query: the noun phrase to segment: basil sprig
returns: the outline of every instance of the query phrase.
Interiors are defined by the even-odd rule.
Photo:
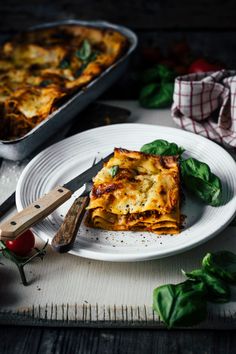
[[[222,202],[222,187],[220,179],[216,175],[212,173],[209,166],[205,163],[198,160],[194,158],[189,158],[184,160],[181,156],[185,150],[174,143],[169,142],[165,140],[160,139],[144,145],[141,148],[141,152],[162,155],[181,155],[180,165],[183,184],[186,188],[205,203],[214,206],[219,206]]]
[[[202,262],[203,269],[208,272],[228,282],[228,283],[236,285],[236,256],[234,253],[227,251],[222,251],[212,254],[213,253],[208,253],[204,258]]]
[[[86,39],[85,39],[82,44],[80,48],[80,49],[77,50],[76,53],[75,53],[77,57],[83,61],[87,61],[91,55],[92,53],[92,48],[90,42]]]
[[[149,84],[155,82],[173,82],[175,78],[176,74],[170,69],[163,65],[159,64],[155,65],[151,68],[147,69],[143,72],[141,76],[141,80],[143,84]]]
[[[98,51],[93,51],[90,42],[86,39],[85,39],[82,44],[80,48],[81,49],[76,50],[75,54],[77,58],[79,58],[82,62],[82,64],[80,68],[76,71],[75,76],[78,77],[79,77],[87,66],[91,61],[95,60],[98,54]]]
[[[206,297],[209,301],[219,303],[224,303],[229,301],[230,297],[230,288],[228,284],[221,279],[209,273],[203,269],[197,269],[190,272],[183,272],[184,275],[188,278],[192,280],[200,281],[205,284],[207,290]]]
[[[142,106],[148,108],[160,108],[169,107],[173,100],[174,83],[174,79],[176,75],[172,70],[161,64],[157,64],[151,68],[144,71],[140,78],[142,86],[139,96],[139,101]]]
[[[190,272],[182,272],[188,279],[184,282],[177,284],[169,284],[161,286],[153,290],[153,308],[159,315],[168,328],[171,328],[181,326],[192,326],[206,319],[207,315],[207,302],[213,302],[224,303],[230,301],[230,284],[236,285],[236,255],[231,252],[225,251],[214,253],[208,253],[203,259],[201,269],[197,269]]]
[[[151,109],[152,108],[165,108],[169,106],[172,101],[174,90],[174,84],[172,83],[150,83],[142,88],[140,92],[139,99],[141,106]]]

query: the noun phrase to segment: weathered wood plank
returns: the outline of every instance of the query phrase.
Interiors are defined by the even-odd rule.
[[[35,328],[27,327],[18,327],[0,326],[0,350],[1,354],[14,353],[20,354],[31,353],[37,353],[39,348],[42,334],[42,330],[39,330]]]
[[[106,354],[110,353],[115,354],[121,353],[126,354],[160,353],[165,354],[170,353],[193,354],[198,353],[231,354],[235,352],[236,339],[234,331],[195,331],[191,330],[185,331],[172,330],[170,331],[164,330],[160,331],[134,330],[78,329],[47,328],[17,327],[1,327],[0,334],[0,350],[1,354],[28,354],[40,353],[47,354],[56,353],[65,354],[69,353],[88,354]]]

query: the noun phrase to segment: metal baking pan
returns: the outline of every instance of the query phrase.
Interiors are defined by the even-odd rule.
[[[24,159],[45,143],[53,139],[57,133],[63,135],[63,130],[68,128],[67,124],[80,112],[93,101],[96,99],[114,83],[126,70],[131,53],[134,51],[137,45],[137,37],[134,32],[125,27],[102,21],[63,20],[32,27],[28,30],[41,29],[62,25],[79,25],[88,27],[92,27],[116,30],[123,34],[129,40],[129,46],[127,50],[117,61],[84,87],[77,92],[55,111],[23,137],[14,140],[6,141],[0,140],[0,157],[15,161]]]

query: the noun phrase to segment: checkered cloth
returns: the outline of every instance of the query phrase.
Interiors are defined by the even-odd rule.
[[[204,136],[221,144],[229,148],[236,148],[236,71],[223,70],[213,73],[211,72],[187,75],[176,78],[173,98],[174,102],[171,110],[174,121],[182,128]]]

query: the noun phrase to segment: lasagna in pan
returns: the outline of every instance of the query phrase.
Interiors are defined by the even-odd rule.
[[[0,49],[0,139],[7,140],[18,138],[24,135],[47,117],[76,92],[85,86],[121,57],[128,45],[128,39],[118,32],[110,29],[100,29],[75,25],[63,25],[55,27],[35,30],[30,32],[26,32],[16,36],[11,40],[5,43]]]
[[[119,148],[115,148],[113,156],[103,167],[94,178],[90,199],[86,221],[87,226],[109,230],[118,230],[148,231],[160,234],[175,234],[180,232],[180,182],[178,156],[161,156],[126,150]]]

